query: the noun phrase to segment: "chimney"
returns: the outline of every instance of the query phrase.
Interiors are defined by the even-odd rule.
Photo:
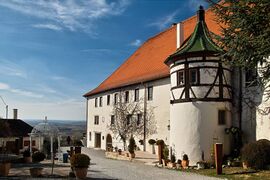
[[[14,120],[18,119],[18,109],[13,109],[13,119],[16,119]]]

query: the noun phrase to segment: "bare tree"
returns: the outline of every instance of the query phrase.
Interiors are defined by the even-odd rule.
[[[145,104],[143,98],[142,98],[135,102],[131,102],[126,100],[125,93],[121,92],[120,91],[119,95],[118,102],[114,102],[113,111],[114,119],[109,128],[115,135],[119,136],[123,143],[124,149],[125,151],[127,146],[126,141],[132,136],[143,137],[141,136],[148,135],[146,136],[156,133],[156,124],[154,118],[153,107],[144,108]],[[145,120],[143,119],[145,116]]]

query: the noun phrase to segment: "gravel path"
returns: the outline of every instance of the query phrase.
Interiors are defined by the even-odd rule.
[[[170,179],[174,180],[178,179],[185,180],[214,180],[218,178],[213,178],[190,173],[181,172],[172,170],[164,169],[146,165],[142,164],[144,163],[136,162],[123,161],[107,159],[104,156],[104,151],[85,148],[83,148],[82,153],[88,154],[91,159],[91,163],[90,168],[88,172],[88,177],[99,179],[105,179],[110,180],[108,179],[139,180],[170,180]]]

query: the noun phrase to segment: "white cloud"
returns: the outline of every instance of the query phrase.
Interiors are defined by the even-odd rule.
[[[137,39],[129,44],[132,46],[133,46],[137,47],[141,45],[142,43],[143,42],[139,39]]]
[[[33,27],[41,29],[48,29],[51,30],[60,31],[63,29],[61,27],[53,24],[36,24],[32,25]]]
[[[68,29],[72,31],[81,30],[86,31],[84,32],[94,33],[92,30],[96,20],[106,17],[114,16],[122,14],[130,3],[131,0],[116,0],[112,1],[102,0],[48,0],[9,0],[7,1],[0,1],[0,6],[8,8],[23,14],[29,15],[38,18],[48,21],[52,22],[54,30],[59,30],[59,28]],[[47,25],[45,26],[43,25],[44,28],[52,27]]]
[[[1,83],[0,81],[0,90],[3,90],[13,93],[24,96],[36,98],[41,98],[44,96],[40,94],[38,94],[33,92],[20,89],[11,88],[8,84],[4,83]]]
[[[165,16],[157,20],[152,23],[149,24],[149,26],[154,26],[160,29],[160,30],[166,28],[170,26],[171,24],[176,22],[176,17],[178,13],[178,11],[175,11],[170,14]]]
[[[1,59],[0,62],[1,66],[0,67],[0,74],[6,76],[14,76],[23,78],[27,78],[27,75],[25,71],[18,65],[17,64],[10,61]]]
[[[0,83],[0,90],[6,90],[10,88],[8,84],[2,83]]]

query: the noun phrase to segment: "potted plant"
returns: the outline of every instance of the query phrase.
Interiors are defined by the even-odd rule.
[[[163,151],[164,145],[165,144],[163,140],[161,139],[156,141],[156,145],[158,145],[158,154],[159,164],[162,164],[163,155]]]
[[[45,154],[42,152],[36,151],[36,152],[32,154],[32,162],[37,163],[38,163],[44,160],[45,158]],[[43,168],[39,167],[33,167],[35,168],[30,168],[30,175],[33,177],[41,177],[42,172]]]
[[[178,159],[176,164],[176,168],[179,169],[180,169],[181,165],[181,161],[182,160]]]
[[[184,154],[183,157],[181,164],[184,169],[187,169],[189,165],[189,159],[187,154]]]
[[[164,166],[167,166],[168,158],[169,154],[169,150],[167,146],[164,146],[163,151],[163,157],[162,162]]]
[[[171,155],[171,159],[170,162],[166,165],[171,168],[177,167],[176,166],[176,162],[175,164],[176,158],[174,154]]]
[[[32,162],[36,162],[34,163],[39,162],[40,162],[44,160],[45,158],[45,154],[42,152],[36,151],[36,152],[32,154]]]
[[[27,149],[23,152],[24,162],[27,163],[31,163],[32,161],[31,154],[29,149]]]
[[[11,168],[11,165],[10,160],[9,160],[7,155],[5,154],[0,154],[0,176],[8,176],[10,168]]]
[[[205,169],[206,165],[206,162],[204,161],[199,161],[195,164],[197,164],[197,169]]]
[[[122,154],[122,150],[120,149],[118,149],[118,154],[121,155]]]
[[[152,154],[155,154],[155,149],[154,144],[157,142],[153,139],[149,139],[148,143],[151,145],[152,145]]]
[[[130,154],[131,159],[132,158],[135,158],[135,150],[136,144],[134,139],[132,135],[129,141],[128,150]]]
[[[76,154],[72,156],[70,160],[72,169],[74,170],[75,174],[75,176],[79,179],[84,179],[87,175],[87,171],[90,164],[90,159],[87,155],[83,154]]]

